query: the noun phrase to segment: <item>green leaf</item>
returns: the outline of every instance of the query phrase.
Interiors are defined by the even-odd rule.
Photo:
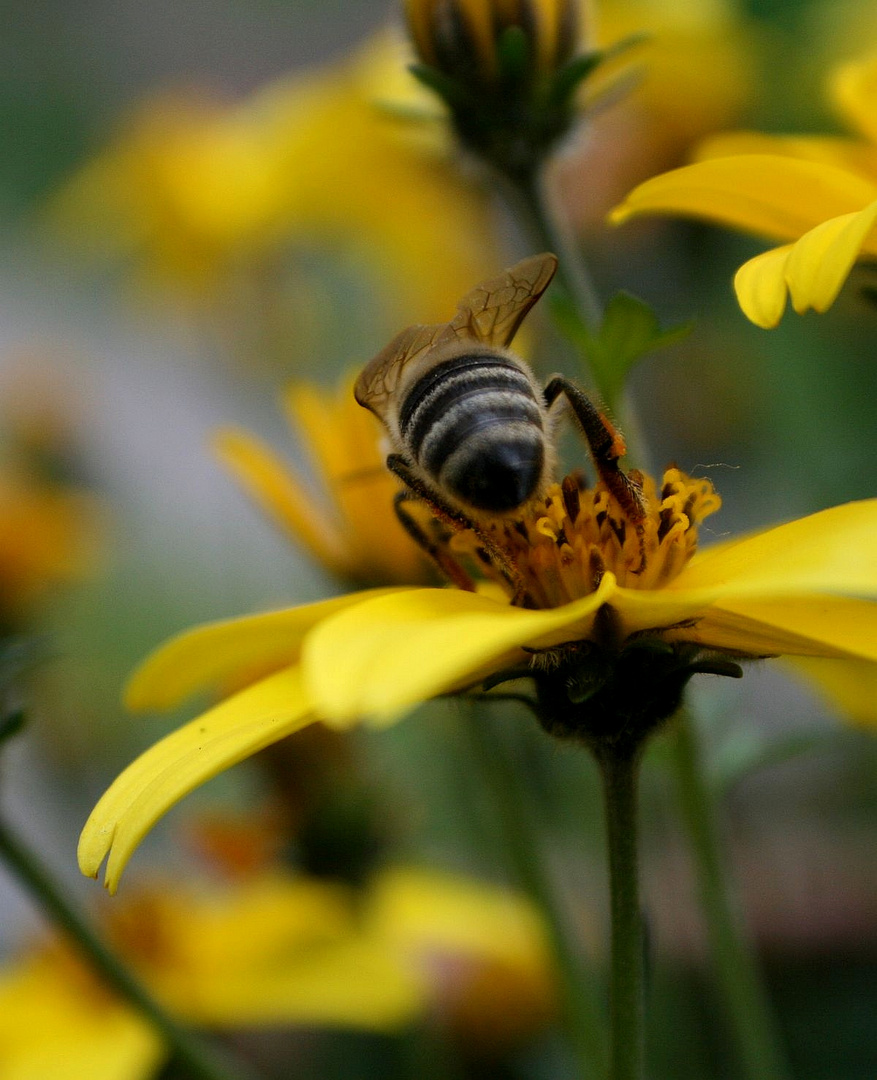
[[[599,372],[600,384],[611,399],[607,404],[617,401],[623,390],[629,374],[636,362],[649,353],[676,343],[688,335],[693,327],[691,322],[663,329],[653,309],[643,301],[626,292],[619,292],[609,302],[601,325],[595,337],[591,338],[589,351],[592,365]]]
[[[801,732],[775,737],[766,737],[752,730],[742,730],[732,737],[726,738],[718,749],[710,770],[715,790],[721,795],[725,795],[747,776],[761,769],[785,763],[801,756],[838,746],[838,734],[834,731]]]

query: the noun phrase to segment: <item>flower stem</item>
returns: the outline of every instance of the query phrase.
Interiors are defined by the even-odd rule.
[[[761,979],[756,958],[746,937],[732,892],[722,852],[714,802],[704,777],[695,724],[684,708],[677,716],[674,744],[674,759],[679,802],[696,861],[701,899],[720,994],[747,1080],[784,1080],[789,1074],[782,1054],[773,1016]]]
[[[557,277],[576,306],[579,317],[588,328],[596,328],[602,319],[602,306],[574,233],[565,217],[554,204],[547,186],[544,169],[535,166],[530,173],[513,183],[536,238],[546,249],[554,252],[559,260]]]
[[[498,810],[511,863],[520,885],[545,918],[561,986],[564,1026],[577,1059],[581,1080],[590,1080],[607,1075],[604,1035],[605,1020],[596,990],[595,980],[586,978],[581,965],[581,950],[571,931],[566,913],[562,910],[540,854],[539,840],[520,781],[517,769],[510,757],[499,728],[491,724],[485,709],[478,713],[470,706],[467,727],[468,738],[483,776],[490,787],[493,801]]]
[[[68,935],[85,958],[111,988],[145,1017],[165,1042],[192,1080],[252,1080],[254,1074],[236,1062],[232,1063],[225,1053],[210,1045],[195,1033],[181,1026],[165,1012],[63,896],[49,874],[36,856],[0,821],[0,856],[36,899],[56,925]]]
[[[593,747],[603,782],[610,880],[611,936],[610,1010],[611,1040],[610,1080],[642,1080],[644,1066],[644,933],[639,891],[638,838],[638,809],[639,747],[634,744],[611,744],[603,742]]]

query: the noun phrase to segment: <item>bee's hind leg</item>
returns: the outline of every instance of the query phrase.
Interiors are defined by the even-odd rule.
[[[462,566],[430,538],[411,514],[404,508],[404,503],[419,498],[413,492],[402,490],[394,495],[393,506],[397,519],[410,537],[435,564],[443,575],[449,579],[456,587],[465,591],[475,591],[474,581]]]
[[[487,536],[478,524],[463,512],[453,507],[418,476],[403,455],[391,454],[386,460],[387,468],[403,482],[408,490],[399,492],[394,499],[394,509],[401,523],[412,538],[433,560],[442,572],[458,587],[467,591],[475,591],[475,583],[462,566],[429,538],[414,518],[403,509],[404,502],[414,498],[422,500],[436,518],[458,532],[471,530],[481,543],[484,560],[498,569],[513,592],[512,603],[524,606],[530,606],[521,574],[506,552]]]

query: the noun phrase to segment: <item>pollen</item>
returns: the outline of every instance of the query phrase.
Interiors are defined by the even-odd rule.
[[[585,487],[581,473],[573,473],[548,489],[543,499],[527,507],[514,519],[498,519],[480,524],[481,537],[467,529],[448,540],[454,554],[476,564],[482,575],[499,583],[515,601],[539,608],[559,607],[595,591],[605,573],[610,570],[623,588],[661,589],[678,574],[697,549],[699,523],[720,508],[721,500],[709,480],[690,477],[676,467],[665,470],[659,488],[653,478],[632,472],[631,480],[641,487],[646,514],[634,518],[600,480],[593,488]],[[508,566],[486,556],[484,536],[508,559]]]

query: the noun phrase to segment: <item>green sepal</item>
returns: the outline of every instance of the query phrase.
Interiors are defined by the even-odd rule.
[[[438,95],[447,105],[452,110],[460,108],[468,100],[468,96],[456,81],[438,70],[426,64],[413,63],[408,65],[409,72],[420,82],[430,90]]]
[[[531,65],[531,52],[530,43],[527,35],[521,27],[514,25],[506,28],[499,37],[496,47],[496,54],[500,80],[505,83],[522,82],[526,77]]]
[[[649,39],[650,35],[638,32],[623,39],[608,48],[595,50],[577,56],[559,70],[552,81],[548,96],[548,104],[553,107],[565,106],[581,85],[599,66]]]

